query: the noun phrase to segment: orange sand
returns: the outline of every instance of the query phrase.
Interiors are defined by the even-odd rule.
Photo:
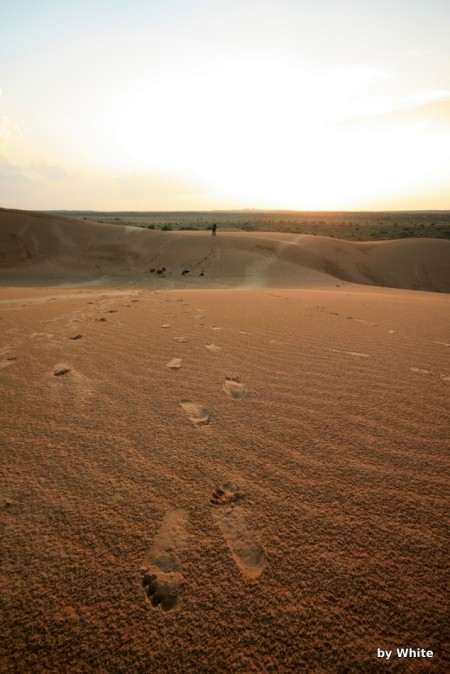
[[[288,235],[230,235],[130,232],[131,245],[107,239],[120,234],[86,222],[77,235],[74,222],[3,211],[0,216],[1,243],[0,340],[2,583],[3,622],[0,667],[4,673],[323,672],[447,672],[449,665],[446,595],[446,507],[449,436],[450,336],[450,294],[356,284],[368,272],[381,283],[450,289],[449,243],[414,240],[366,245],[309,237],[290,244]],[[377,651],[408,647],[434,650],[434,658],[378,660]],[[206,254],[205,275],[181,277],[178,270],[193,266]],[[165,279],[148,273],[149,264],[166,264]],[[80,249],[111,245],[104,256]],[[131,248],[137,270],[125,268]]]

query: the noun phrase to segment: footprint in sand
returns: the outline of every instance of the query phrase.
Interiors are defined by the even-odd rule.
[[[180,588],[184,580],[183,576],[180,570],[179,553],[185,548],[187,536],[185,529],[189,514],[183,510],[174,510],[166,513],[160,530],[156,537],[148,558],[139,570],[142,586],[145,592],[146,599],[155,610],[159,607],[164,611],[169,611],[175,608],[178,602]]]
[[[199,426],[204,425],[209,423],[210,419],[210,413],[205,408],[191,400],[181,400],[180,405],[188,417],[195,425]]]
[[[215,331],[222,331],[223,329],[222,327],[218,326],[212,326],[211,329]]]
[[[0,361],[0,369],[3,369],[11,365],[17,360],[17,356],[15,356],[10,355],[5,357],[5,359]]]
[[[95,395],[97,388],[101,385],[101,381],[91,377],[77,370],[69,364],[62,362],[55,365],[52,371],[51,382],[52,391],[59,396],[63,396],[64,399],[72,404],[81,405],[83,408],[91,399]]]
[[[188,338],[184,337],[175,337],[174,340],[180,343],[186,343],[188,342]]]
[[[170,326],[170,324],[164,323],[166,324],[162,324],[161,327],[164,328],[169,328]]]
[[[222,347],[220,347],[216,345],[213,343],[205,345],[205,348],[212,352],[218,352],[222,350]]]
[[[262,546],[258,544],[246,525],[241,510],[240,504],[245,496],[233,482],[227,482],[215,489],[210,500],[212,516],[224,537],[232,553],[234,559],[241,573],[248,578],[255,579],[261,574],[266,565],[266,554]]]
[[[70,372],[72,368],[68,365],[64,363],[59,363],[54,366],[53,371],[53,375],[56,376],[62,376]]]
[[[226,376],[223,386],[223,390],[231,397],[235,399],[239,399],[245,395],[247,388],[245,384],[240,381],[240,376]]]
[[[17,360],[17,357],[10,352],[15,348],[12,346],[6,346],[0,349],[0,369],[6,368]]]
[[[182,359],[178,358],[174,358],[166,364],[166,367],[173,370],[177,370],[181,368],[182,364]]]

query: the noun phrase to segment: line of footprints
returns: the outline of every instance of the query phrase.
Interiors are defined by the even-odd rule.
[[[179,559],[179,555],[184,549],[186,542],[186,527],[189,514],[184,510],[173,510],[166,513],[160,531],[156,536],[148,560],[139,570],[142,585],[147,602],[155,609],[161,608],[162,611],[170,611],[178,605],[180,589],[184,582]],[[266,554],[262,546],[256,541],[246,525],[240,505],[245,496],[233,482],[227,482],[215,489],[210,500],[211,511],[214,521],[223,535],[231,551],[233,557],[241,573],[248,578],[253,579],[258,577],[266,566]],[[196,427],[210,423],[210,412],[192,400],[184,399],[179,403],[188,418]],[[226,376],[223,386],[224,392],[233,399],[238,399],[245,395],[247,388],[240,380],[240,376]],[[173,358],[165,367],[175,371],[182,367],[182,358]],[[205,347],[214,352],[222,349],[210,343]],[[184,342],[188,339],[179,336],[175,341]]]
[[[164,518],[159,532],[156,536],[148,559],[139,571],[146,600],[154,609],[160,609],[165,612],[170,611],[178,605],[180,590],[184,582],[179,557],[186,544],[187,537],[186,528],[189,513],[180,509],[167,512]],[[251,531],[247,528],[242,511],[241,504],[245,496],[233,482],[227,482],[215,489],[210,500],[211,513],[214,521],[223,535],[240,572],[249,579],[254,579],[261,575],[266,565],[266,554],[264,549],[255,539]]]

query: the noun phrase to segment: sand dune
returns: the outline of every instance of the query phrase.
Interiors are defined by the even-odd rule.
[[[300,287],[335,286],[338,281],[382,286],[445,292],[450,291],[450,241],[434,239],[406,239],[384,242],[359,243],[342,241],[326,237],[287,234],[222,232],[215,240],[206,232],[163,232],[83,221],[69,218],[0,209],[0,282],[22,284],[27,281],[46,283],[87,283],[105,287],[127,282],[138,287],[188,288],[229,287]],[[165,267],[164,279],[148,270]]]
[[[446,579],[448,562],[447,514],[450,420],[450,294],[378,286],[385,284],[449,288],[448,242],[407,240],[375,244],[352,244],[328,238],[249,234],[156,233],[5,211],[1,213],[0,357],[2,582],[0,592],[3,610],[0,670],[8,674],[72,673],[154,673],[381,672],[377,649],[420,648],[433,651],[433,658],[393,659],[388,665],[391,672],[449,671]],[[149,273],[150,264],[167,266],[165,278]]]

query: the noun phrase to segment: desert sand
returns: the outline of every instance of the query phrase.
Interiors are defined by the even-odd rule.
[[[6,673],[321,672],[446,672],[450,668],[446,582],[448,563],[447,512],[450,417],[450,241],[435,239],[358,243],[323,237],[274,233],[159,232],[0,209],[0,347],[2,580],[1,597],[3,608],[1,671]],[[396,648],[433,650],[433,657],[397,658]],[[394,651],[388,664],[377,656],[377,649]]]

